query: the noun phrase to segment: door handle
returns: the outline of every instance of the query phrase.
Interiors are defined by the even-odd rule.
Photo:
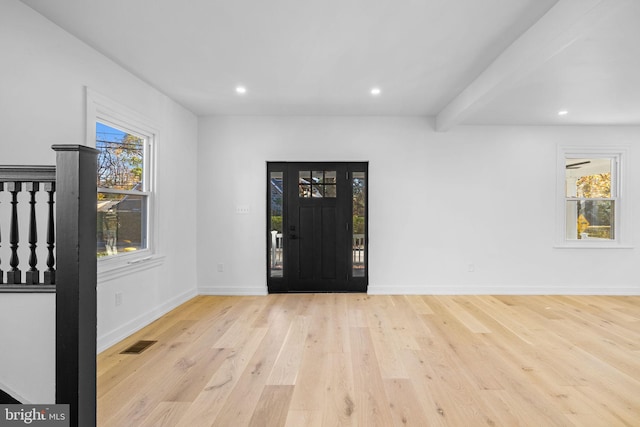
[[[298,239],[298,236],[295,234],[291,233],[289,236],[289,239],[294,240]]]

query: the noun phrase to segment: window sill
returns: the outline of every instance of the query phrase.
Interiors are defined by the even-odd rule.
[[[146,254],[137,254],[137,256],[125,256],[112,259],[99,260],[97,264],[97,278],[98,282],[102,282],[111,280],[134,273],[157,267],[164,263],[165,256],[147,252]]]
[[[634,247],[630,245],[626,244],[605,241],[597,239],[591,240],[582,240],[578,242],[570,242],[562,243],[554,245],[554,249],[634,249]]]

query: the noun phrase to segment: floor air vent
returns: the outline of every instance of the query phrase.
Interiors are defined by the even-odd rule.
[[[141,340],[132,345],[120,353],[121,354],[139,354],[141,353],[152,345],[158,341],[149,341]]]

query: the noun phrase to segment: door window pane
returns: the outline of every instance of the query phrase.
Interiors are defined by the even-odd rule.
[[[327,184],[336,184],[336,171],[325,171],[324,179],[324,183]]]
[[[311,175],[310,171],[299,171],[299,177],[298,181],[299,189],[299,198],[307,198],[311,197]]]
[[[336,171],[299,171],[298,187],[299,185],[298,194],[300,198],[334,198],[337,196],[336,181]]]
[[[270,172],[270,225],[269,229],[270,277],[283,277],[283,237],[282,233],[283,207],[283,192],[284,188],[283,177],[283,172]]]
[[[311,179],[311,172],[309,171],[299,171],[299,183],[311,184],[310,183]]]
[[[365,172],[352,172],[352,198],[353,202],[352,211],[353,218],[352,255],[352,273],[353,277],[365,277],[365,265],[366,242],[365,238],[366,188],[366,179]]]
[[[324,183],[323,189],[323,193],[324,197],[330,198],[334,198],[337,196],[336,181],[336,171],[324,171],[323,183]]]

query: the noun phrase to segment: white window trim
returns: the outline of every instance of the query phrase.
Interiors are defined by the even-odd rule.
[[[111,257],[98,259],[97,267],[99,281],[111,280],[133,272],[140,271],[160,265],[163,261],[164,257],[158,254],[159,243],[158,220],[159,211],[158,210],[156,182],[156,159],[158,147],[159,131],[152,121],[130,109],[86,87],[86,146],[95,147],[97,121],[128,131],[146,139],[146,143],[151,145],[151,151],[148,146],[144,148],[150,152],[145,166],[149,168],[147,188],[148,194],[147,248],[135,252],[120,254]]]
[[[557,185],[556,192],[557,196],[556,213],[556,239],[555,248],[582,249],[632,249],[630,224],[631,218],[629,199],[626,189],[627,183],[625,162],[628,157],[628,148],[618,146],[604,147],[565,146],[559,145],[557,156]],[[574,158],[606,157],[615,159],[615,170],[612,170],[612,185],[617,189],[614,221],[615,233],[614,239],[606,240],[589,239],[585,240],[566,239],[566,167],[565,158]]]

